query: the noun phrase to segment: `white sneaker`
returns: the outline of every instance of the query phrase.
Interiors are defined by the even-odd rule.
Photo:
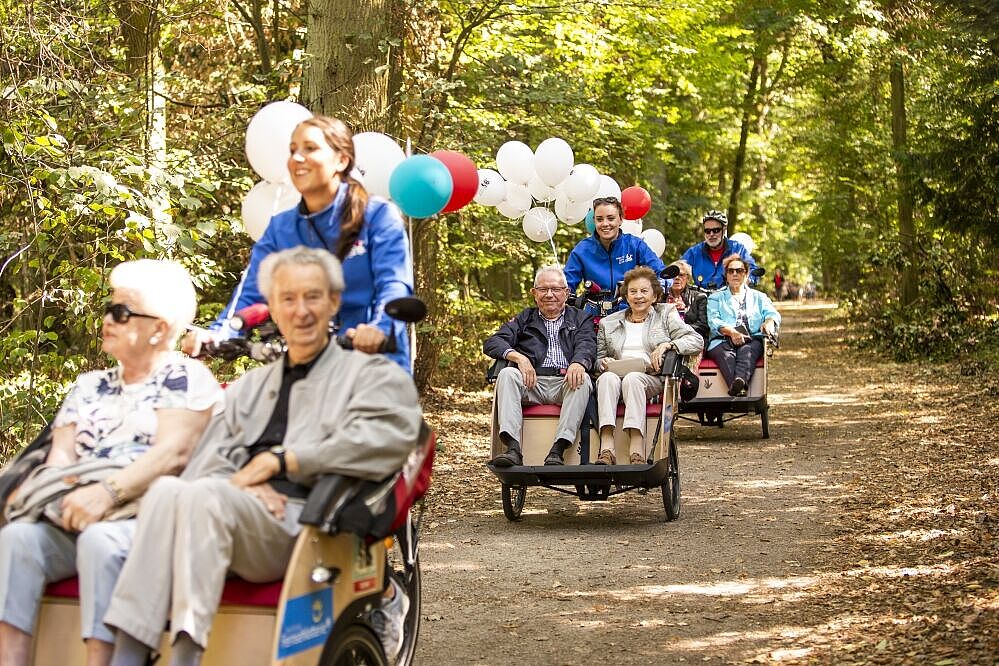
[[[395,589],[395,596],[389,601],[383,600],[381,607],[372,611],[370,621],[382,644],[389,663],[394,663],[402,647],[404,635],[405,620],[410,606],[409,598],[393,577],[391,583]]]

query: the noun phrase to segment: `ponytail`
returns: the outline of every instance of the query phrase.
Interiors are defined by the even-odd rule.
[[[368,193],[362,184],[349,174],[345,174],[344,179],[348,186],[342,209],[339,236],[334,253],[341,262],[346,258],[361,232],[364,222],[364,217],[369,198]]]

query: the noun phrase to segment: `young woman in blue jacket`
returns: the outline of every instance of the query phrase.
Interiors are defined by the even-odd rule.
[[[341,120],[316,115],[300,123],[292,135],[288,165],[292,183],[303,197],[298,207],[276,214],[253,248],[248,266],[228,305],[211,327],[214,337],[227,338],[238,334],[228,325],[232,316],[244,307],[266,301],[257,286],[257,272],[260,262],[272,252],[299,246],[327,249],[341,260],[346,286],[337,320],[341,332],[352,336],[355,349],[375,354],[387,336],[395,335],[397,351],[388,356],[410,372],[409,341],[405,325],[394,321],[383,312],[385,302],[413,294],[412,266],[406,233],[399,211],[382,198],[370,196],[361,184],[350,175],[355,159],[351,132]]]
[[[621,232],[623,210],[620,201],[614,197],[597,198],[593,203],[595,231],[593,235],[580,241],[569,254],[564,270],[570,293],[574,293],[582,282],[591,281],[603,290],[616,291],[617,283],[622,280],[626,272],[637,266],[648,266],[658,274],[666,267],[642,238]],[[621,302],[621,308],[627,307],[627,303]]]
[[[711,338],[707,348],[707,356],[716,362],[729,388],[729,395],[734,397],[745,394],[756,365],[763,352],[763,334],[774,333],[780,324],[781,318],[767,295],[747,286],[749,265],[739,254],[731,254],[722,261],[728,287],[713,293],[708,298],[707,315]]]

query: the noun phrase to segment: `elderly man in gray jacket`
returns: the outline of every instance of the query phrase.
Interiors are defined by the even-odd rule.
[[[339,261],[326,251],[301,247],[269,255],[260,268],[260,290],[267,295],[271,316],[287,341],[287,354],[281,360],[251,371],[227,387],[225,411],[210,423],[195,458],[181,478],[162,478],[145,494],[132,547],[104,621],[118,630],[113,664],[141,664],[158,644],[168,620],[173,644],[171,664],[198,664],[229,572],[256,583],[282,579],[300,528],[298,521],[308,491],[321,474],[336,473],[377,481],[401,468],[417,442],[422,415],[413,381],[398,365],[381,356],[341,350],[329,337],[328,323],[339,307],[344,282]],[[385,649],[391,659],[408,603],[401,590],[392,584],[382,604]]]

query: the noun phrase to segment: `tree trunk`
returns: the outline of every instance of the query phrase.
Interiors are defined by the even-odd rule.
[[[417,349],[413,351],[415,360],[414,378],[417,388],[420,392],[429,386],[438,364],[441,345],[435,342],[436,332],[441,325],[442,310],[439,306],[437,294],[438,283],[436,266],[438,250],[437,227],[437,219],[434,217],[413,221],[413,245],[415,274],[415,285],[416,295],[426,303],[428,311],[426,320],[432,327],[422,339],[418,335],[417,342]]]
[[[400,23],[393,16],[396,0],[311,0],[309,4],[307,52],[310,58],[305,73],[302,90],[303,103],[315,112],[343,119],[355,131],[384,131],[388,126],[389,86],[392,52],[380,49],[391,46],[391,39],[401,40],[401,35],[393,35],[390,31]]]
[[[745,163],[749,129],[752,121],[753,112],[756,106],[757,90],[763,60],[767,57],[762,42],[758,42],[754,54],[743,102],[743,111],[741,123],[740,139],[735,158],[728,208],[728,230],[729,236],[734,232],[737,224],[738,210],[738,200],[741,189],[743,173]]]
[[[907,121],[905,105],[905,74],[902,60],[896,57],[891,64],[889,76],[891,91],[891,112],[893,153],[896,169],[898,220],[899,230],[899,239],[904,260],[900,294],[901,304],[907,306],[913,304],[917,297],[917,284],[915,246],[915,232],[913,214],[914,207],[907,147]]]

